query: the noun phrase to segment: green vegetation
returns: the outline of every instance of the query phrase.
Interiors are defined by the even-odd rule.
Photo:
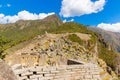
[[[78,32],[88,34],[90,34],[95,33],[87,29],[88,28],[84,26],[84,25],[72,22],[68,22],[66,23],[65,23],[58,27],[54,32],[55,33],[68,33],[66,32],[71,33]]]
[[[7,49],[18,44],[22,42],[27,41],[31,39],[32,39],[38,35],[41,35],[45,33],[45,31],[50,31],[56,29],[59,25],[60,23],[61,25],[61,21],[56,15],[52,15],[54,16],[48,17],[50,19],[46,20],[48,19],[41,20],[27,21],[19,21],[13,24],[6,24],[0,25],[0,34],[5,37],[8,38],[6,39],[10,41],[5,44],[6,45],[4,49],[2,49],[2,52]]]
[[[55,24],[53,23],[48,23],[44,24],[41,22],[39,22],[35,21],[37,22],[33,21],[36,23],[31,22],[29,26],[26,27],[25,25],[24,29],[20,29],[21,26],[15,26],[19,28],[7,29],[5,29],[3,33],[2,31],[0,32],[1,34],[2,35],[6,37],[14,42],[13,44],[15,44],[15,45],[19,43],[33,38],[38,35],[44,34],[46,30],[47,32],[51,27],[51,29],[54,28]],[[11,27],[15,27],[14,24],[13,26],[9,26]],[[26,23],[27,25],[27,22]]]
[[[6,37],[0,36],[0,58],[4,58],[5,55],[1,53],[5,52],[3,51],[10,47],[7,43],[11,42],[9,41],[5,38]]]
[[[85,42],[79,38],[76,34],[72,34],[68,36],[68,39],[72,41],[72,42],[76,42],[80,44],[80,45],[84,45]]]
[[[98,57],[104,60],[107,64],[109,66],[114,70],[116,69],[116,60],[115,60],[118,55],[117,53],[112,50],[108,50],[108,48],[106,48],[105,44],[101,43],[99,43],[99,48],[98,46],[99,54],[98,56],[100,56]]]
[[[91,36],[91,40],[88,41],[93,44],[96,43],[97,38],[97,34],[94,32],[87,29],[87,27],[81,24],[76,23],[72,22],[68,22],[66,23],[65,23],[60,26],[56,29],[49,32],[56,33],[73,33],[78,32],[79,33],[90,34]]]

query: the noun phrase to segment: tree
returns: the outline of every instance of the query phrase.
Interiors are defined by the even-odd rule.
[[[4,58],[5,55],[2,54],[6,48],[6,44],[9,43],[9,40],[3,36],[0,36],[0,58]]]

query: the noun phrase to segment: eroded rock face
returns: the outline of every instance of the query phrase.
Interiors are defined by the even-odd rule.
[[[11,67],[10,69],[8,65],[3,62],[5,61],[0,60],[0,80],[17,80],[17,79],[12,70],[11,71]]]

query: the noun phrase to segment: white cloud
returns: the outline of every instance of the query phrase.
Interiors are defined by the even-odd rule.
[[[115,32],[119,32],[120,34],[120,23],[110,24],[102,23],[97,26],[98,27],[105,30]]]
[[[73,22],[74,20],[75,19],[68,20],[64,19],[66,20],[63,20],[63,23],[69,22]]]
[[[60,14],[61,15],[64,17],[70,17],[79,16],[87,14],[96,13],[102,10],[103,10],[103,8],[106,2],[105,0],[98,0],[94,2],[93,2],[90,0],[63,0],[62,3]]]
[[[46,13],[48,14],[44,13],[38,13],[40,14],[30,13],[30,12],[23,10],[25,11],[18,12],[18,14],[13,16],[5,16],[4,14],[0,14],[0,23],[3,24],[9,23],[13,23],[19,20],[32,20],[43,19],[48,16],[56,13],[52,12],[53,13]]]
[[[11,7],[11,4],[7,4],[7,7]]]

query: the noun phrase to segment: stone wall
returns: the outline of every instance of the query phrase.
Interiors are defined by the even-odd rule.
[[[5,59],[4,59],[7,64],[11,66],[15,65],[16,64],[22,64],[22,66],[27,67],[35,66],[39,64],[39,56],[35,54],[30,54],[26,53],[25,55],[25,53],[21,55],[12,54],[14,55],[7,55]]]
[[[58,65],[67,65],[67,59],[65,57],[61,56],[56,56],[49,58],[51,57],[46,54],[40,54],[40,55],[36,53],[32,54],[34,53],[28,53],[30,54],[26,53],[28,54],[16,55],[17,54],[11,55],[6,55],[6,58],[4,60],[9,66],[13,66],[17,64],[20,64],[24,67],[41,66],[53,65],[51,66],[55,65],[53,66]]]
[[[92,64],[87,64],[83,65],[72,65],[56,66],[48,66],[42,67],[44,66],[39,67],[41,66],[27,68],[14,70],[14,72],[17,76],[19,80],[101,80],[100,77],[99,69],[96,65]]]

